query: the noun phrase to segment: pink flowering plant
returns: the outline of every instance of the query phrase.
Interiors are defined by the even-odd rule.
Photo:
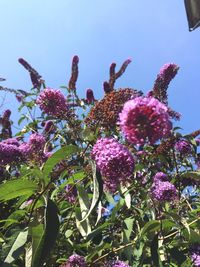
[[[19,62],[29,73],[33,88],[28,91],[0,86],[0,90],[15,94],[19,107],[18,131],[13,131],[12,112],[9,108],[2,111],[0,118],[0,266],[53,267],[114,267],[171,266],[175,267],[200,266],[200,203],[199,196],[200,174],[200,155],[198,151],[200,130],[187,134],[180,133],[180,127],[174,127],[174,122],[180,119],[180,114],[170,107],[168,101],[168,88],[172,79],[176,76],[179,68],[176,64],[165,64],[157,76],[151,90],[146,94],[132,88],[115,88],[115,82],[125,71],[132,60],[126,60],[117,72],[115,63],[111,63],[108,81],[103,82],[104,97],[98,101],[92,89],[87,89],[85,98],[80,98],[77,84],[79,56],[73,56],[71,71],[68,84],[56,89],[52,88],[30,64],[20,57]]]

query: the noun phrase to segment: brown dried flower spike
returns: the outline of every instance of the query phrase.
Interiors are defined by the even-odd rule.
[[[129,88],[126,88],[122,89],[117,90],[119,91],[114,91],[114,90],[109,93],[105,94],[104,98],[96,103],[95,105],[90,111],[85,121],[88,126],[93,127],[98,126],[103,127],[106,129],[112,129],[116,127],[116,122],[117,124],[119,114],[121,111],[125,102],[131,99],[142,95],[142,92],[140,92],[134,89]]]

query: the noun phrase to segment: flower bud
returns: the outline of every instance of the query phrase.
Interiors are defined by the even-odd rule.
[[[107,93],[111,92],[111,89],[109,84],[106,80],[103,84],[104,92]]]
[[[94,97],[93,90],[91,89],[87,89],[86,96],[87,104],[90,104],[94,103],[95,99]]]

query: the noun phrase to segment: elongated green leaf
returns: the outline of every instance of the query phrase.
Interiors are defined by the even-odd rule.
[[[55,243],[58,234],[59,228],[59,223],[58,212],[56,204],[51,200],[49,199],[47,204],[45,216],[45,226],[41,224],[35,227],[33,227],[32,232],[32,267],[38,267],[43,266],[44,263],[46,259],[50,254],[50,252],[52,249]]]
[[[134,219],[132,218],[126,218],[124,221],[125,226],[123,231],[122,240],[123,244],[131,243],[130,242],[130,237],[132,232]],[[128,260],[131,260],[132,256],[132,247],[130,246],[126,248],[125,248],[123,252],[126,256]]]
[[[187,231],[184,235],[187,239],[190,239],[190,228],[185,218],[182,218],[181,221],[182,225],[184,226]]]
[[[115,221],[117,214],[118,211],[122,208],[125,203],[125,202],[124,198],[120,198],[119,200],[115,205],[112,211],[110,219],[112,220],[110,221]]]
[[[192,266],[192,262],[190,258],[186,259],[180,266],[181,267],[191,267]]]
[[[102,233],[104,229],[108,228],[112,225],[114,224],[107,222],[105,222],[105,223],[101,225],[97,228],[92,231],[92,232],[88,234],[86,241],[92,240],[94,238],[98,235]]]
[[[23,247],[27,241],[28,231],[27,229],[19,233],[17,237],[8,254],[2,266],[2,267],[6,267],[11,266],[10,264],[14,262],[18,258],[22,251]]]
[[[80,208],[76,208],[75,210],[76,216],[76,223],[77,227],[79,230],[82,236],[85,237],[91,232],[91,227],[88,218],[86,220],[82,221],[82,220],[86,215],[88,213],[90,205],[88,195],[86,191],[82,186],[78,185],[77,186],[77,187],[79,199]]]
[[[57,164],[61,161],[65,159],[73,154],[81,150],[77,146],[73,145],[68,145],[64,147],[63,147],[54,153],[46,162],[44,166],[43,172],[44,176],[45,183],[46,185],[49,181],[49,177],[48,177],[50,173],[56,164]]]
[[[20,219],[22,219],[26,212],[25,210],[17,210],[13,212],[5,221],[6,222],[3,228],[5,229],[5,228],[9,226],[13,223],[17,222],[18,224],[20,221]]]
[[[76,225],[79,231],[84,238],[86,238],[91,231],[91,228],[89,220],[88,219],[84,220],[86,221],[80,222],[82,218],[81,212],[80,208],[76,208],[75,210],[76,218]]]
[[[143,239],[139,240],[141,239],[138,239],[133,249],[133,254],[134,260],[132,266],[133,267],[143,266],[140,264],[142,260],[143,250],[143,249],[145,245],[145,243]]]
[[[160,258],[158,247],[158,235],[159,234],[155,235],[151,243],[150,250],[151,248],[151,257],[153,262],[153,266],[157,267],[161,267],[163,266],[161,261]]]
[[[33,181],[25,179],[18,179],[16,180],[11,180],[4,183],[0,185],[0,201],[5,201],[16,198],[20,196],[27,195],[27,197],[32,195],[38,188],[38,184]]]
[[[103,184],[100,172],[96,169],[96,165],[92,162],[93,176],[93,195],[92,202],[90,208],[88,212],[81,221],[81,222],[87,219],[91,213],[93,209],[97,206],[101,198],[103,191]]]
[[[184,179],[185,178],[190,178],[195,180],[200,181],[200,171],[190,171],[182,173],[180,177]]]

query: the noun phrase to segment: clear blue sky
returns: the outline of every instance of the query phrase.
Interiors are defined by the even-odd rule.
[[[80,73],[77,85],[81,96],[84,96],[86,88],[92,88],[97,99],[103,96],[102,82],[108,79],[109,64],[116,61],[118,68],[125,59],[131,57],[133,61],[123,76],[117,82],[116,87],[122,87],[129,86],[146,92],[151,89],[155,78],[161,66],[166,63],[173,62],[180,66],[180,71],[169,87],[170,106],[183,114],[180,124],[185,133],[200,128],[199,118],[200,110],[199,100],[200,96],[200,56],[199,52],[200,46],[200,28],[189,33],[184,5],[184,1],[169,0],[165,1],[156,0],[150,1],[140,0],[37,0],[9,0],[0,2],[0,75],[8,80],[1,85],[13,88],[30,89],[31,85],[28,74],[17,61],[19,57],[23,57],[35,67],[42,75],[48,86],[56,88],[67,83],[70,76],[71,60],[72,56],[76,54],[80,56]],[[17,105],[15,98],[8,94],[4,106],[10,108]],[[11,119],[16,120],[19,114],[15,113]],[[0,96],[5,95],[0,92]]]

